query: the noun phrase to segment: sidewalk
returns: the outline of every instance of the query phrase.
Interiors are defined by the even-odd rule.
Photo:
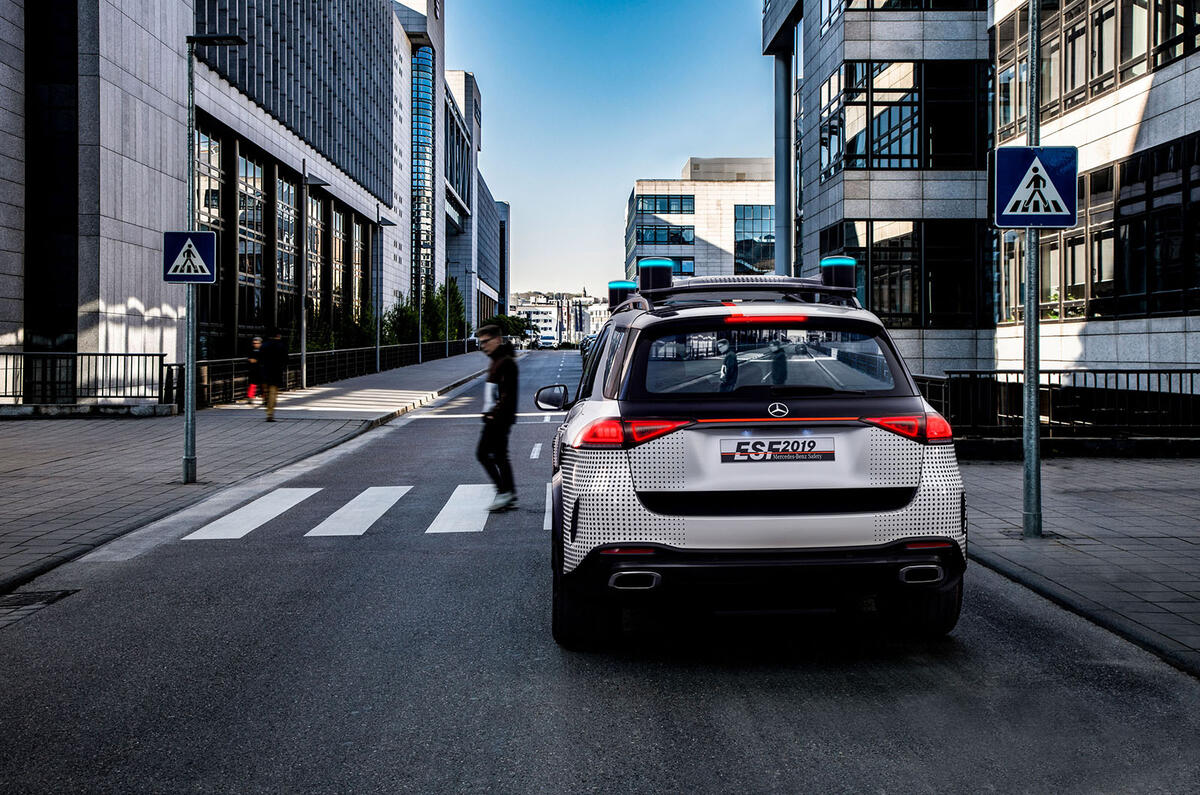
[[[1043,539],[1022,538],[1023,492],[1023,463],[964,462],[960,464],[966,489],[970,529],[969,549],[971,557],[1100,625],[1148,649],[1185,671],[1200,676],[1200,459],[1137,459],[1059,458],[1042,461]]]
[[[197,483],[185,485],[181,481],[184,417],[89,419],[37,419],[0,421],[0,595],[25,582],[112,539],[198,501],[223,488],[318,453],[427,402],[485,370],[486,356],[472,353],[292,392],[280,393],[275,423],[266,423],[262,408],[245,405],[223,406],[197,412]]]

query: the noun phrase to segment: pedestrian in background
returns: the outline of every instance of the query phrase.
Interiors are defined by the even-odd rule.
[[[496,486],[497,494],[488,511],[515,509],[517,501],[512,469],[508,453],[508,437],[516,416],[518,384],[518,371],[513,346],[504,340],[499,326],[487,325],[476,331],[480,350],[489,356],[491,361],[485,385],[483,409],[483,428],[477,449],[477,458]]]
[[[265,388],[266,416],[266,422],[274,422],[275,409],[278,392],[284,383],[284,374],[287,357],[287,347],[278,329],[272,329],[269,333],[269,338],[263,345],[261,349],[261,363],[263,384]]]
[[[249,383],[247,390],[247,402],[253,404],[255,398],[261,388],[263,382],[262,351],[263,339],[256,335],[251,342],[252,349],[248,358],[249,365],[248,372]]]
[[[737,354],[732,348],[728,340],[722,338],[717,340],[717,352],[724,358],[719,373],[720,381],[719,392],[731,392],[736,388],[738,373],[738,365]]]

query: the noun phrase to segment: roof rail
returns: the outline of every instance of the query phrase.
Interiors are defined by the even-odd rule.
[[[626,300],[610,310],[610,315],[615,315],[622,312],[638,309],[645,311],[649,311],[654,308],[651,303],[646,297],[639,294],[633,294]]]
[[[655,305],[688,303],[706,300],[717,301],[766,299],[764,300],[799,300],[809,302],[819,302],[818,295],[841,300],[833,302],[858,307],[856,288],[825,285],[819,278],[808,278],[771,275],[731,275],[723,276],[695,277],[668,287],[650,290],[643,290],[640,294]]]

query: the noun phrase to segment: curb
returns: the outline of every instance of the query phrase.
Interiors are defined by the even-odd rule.
[[[78,558],[111,541],[192,506],[233,484],[225,484],[212,493],[197,494],[194,499],[149,517],[136,526],[127,528],[101,542],[80,546],[72,551],[56,555],[7,575],[0,575],[0,594],[6,594],[55,569]],[[488,368],[484,368],[426,394],[423,398],[380,417],[367,421],[359,428],[318,448],[304,453],[248,476],[255,477],[265,475],[327,451],[427,404],[446,393],[486,373]]]
[[[979,550],[977,546],[969,547],[968,557],[976,562],[1029,589],[1100,627],[1109,631],[1155,655],[1172,666],[1188,674],[1200,678],[1200,658],[1194,659],[1166,645],[1169,639],[1091,600],[1085,598],[1054,581],[987,550]]]

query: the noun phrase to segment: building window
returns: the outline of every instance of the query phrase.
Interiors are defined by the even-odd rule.
[[[308,196],[308,231],[307,254],[308,281],[307,292],[309,320],[314,321],[320,314],[322,307],[321,285],[323,280],[324,264],[323,252],[327,229],[323,201],[313,196]]]
[[[682,277],[690,277],[695,275],[695,261],[691,258],[687,258],[671,257],[672,267],[672,272],[673,276]],[[656,256],[652,259],[664,259]],[[638,264],[643,259],[639,257]],[[636,262],[635,264],[635,273],[636,271]]]
[[[636,213],[673,214],[694,214],[694,195],[637,195],[636,200]]]
[[[1039,90],[1043,117],[1048,119],[1078,107],[1125,82],[1135,79],[1200,49],[1200,13],[1186,0],[1071,0],[1042,10],[1041,53],[1042,82]],[[1024,132],[1024,101],[1023,76],[1028,47],[1028,10],[1022,6],[994,26],[996,93],[996,137],[1000,144]]]
[[[346,217],[345,213],[334,210],[332,214],[332,234],[331,247],[332,257],[330,270],[331,274],[331,300],[333,312],[339,314],[344,305],[344,286],[346,266],[347,242]]]
[[[824,228],[819,234],[820,256],[839,254],[852,257],[857,261],[856,282],[860,302],[879,316],[889,327],[974,328],[988,325],[992,319],[981,286],[988,282],[982,276],[992,266],[982,253],[986,245],[986,222],[969,219],[905,220],[855,220],[844,221]]]
[[[264,224],[265,193],[263,183],[263,165],[242,155],[238,157],[238,322],[240,326],[261,326],[264,322],[263,292],[264,288],[263,256],[266,242]]]
[[[734,240],[734,274],[767,274],[774,273],[775,261],[775,251],[774,205],[735,205],[734,210],[735,235]]]
[[[298,186],[280,177],[276,184],[276,283],[277,305],[276,324],[283,328],[294,328],[297,320],[296,296],[298,287],[297,270]]]
[[[636,225],[635,232],[637,245],[694,245],[694,226],[656,225]]]
[[[366,296],[364,274],[364,225],[355,221],[352,225],[351,284],[352,317],[356,321],[362,318],[362,311]]]
[[[988,82],[986,63],[971,60],[947,69],[946,62],[881,62],[847,61],[822,84],[820,92],[819,151],[820,177],[823,182],[843,169],[960,169],[977,170],[985,168],[988,148],[987,90]],[[1009,124],[1017,111],[1019,77],[1015,64],[998,73],[998,112],[1003,124]],[[964,130],[964,119],[971,122]]]
[[[213,134],[197,127],[196,132],[196,173],[195,177],[197,228],[217,233],[217,251],[221,250],[224,225],[222,211],[222,147],[220,139]],[[208,338],[210,332],[221,333],[224,321],[221,297],[221,271],[218,267],[215,284],[209,285],[200,285],[197,290],[197,318],[202,327],[202,336]]]
[[[432,283],[434,275],[435,217],[435,100],[435,53],[431,47],[421,46],[414,49],[412,60],[412,151],[411,189],[412,267],[409,299],[415,302]]]

